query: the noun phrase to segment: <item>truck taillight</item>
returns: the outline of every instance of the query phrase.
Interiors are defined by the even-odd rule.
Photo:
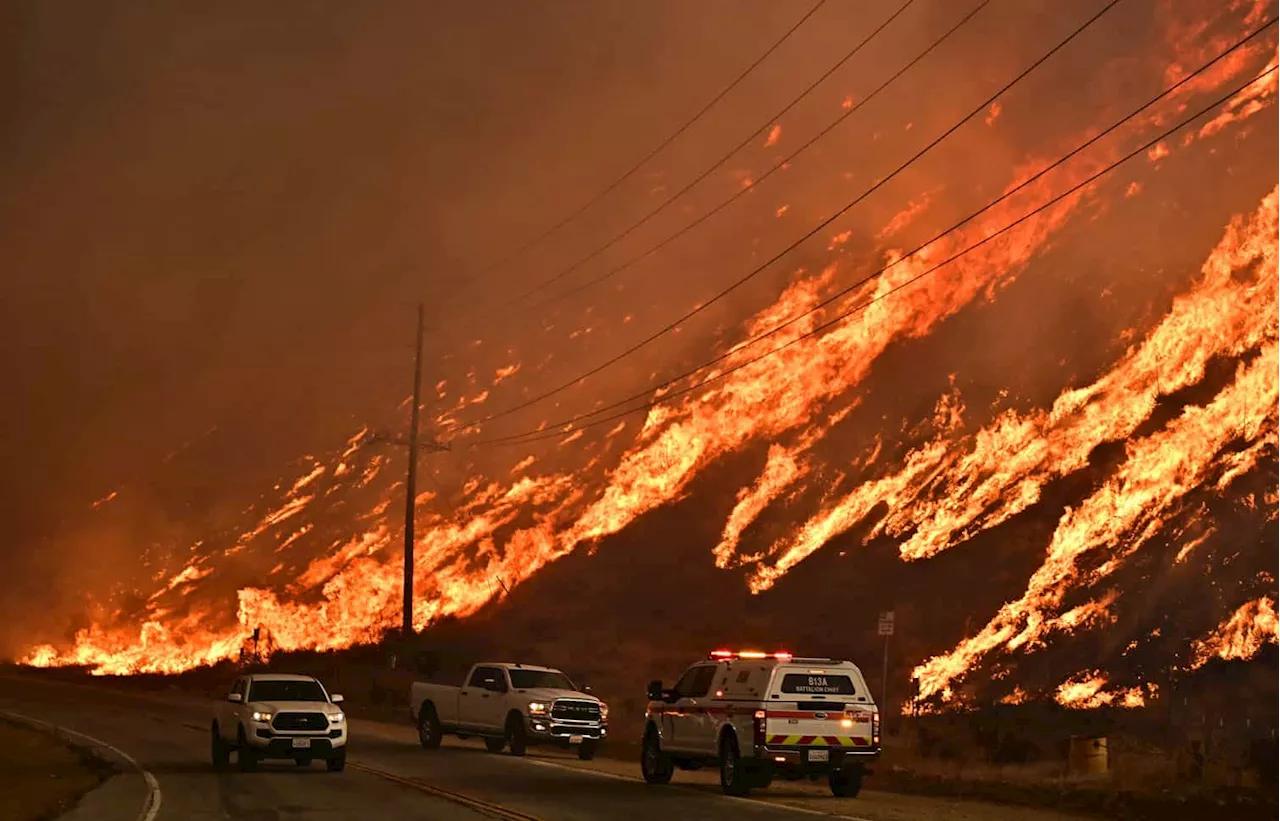
[[[879,747],[880,741],[880,716],[878,712],[872,714],[872,744]]]
[[[758,710],[754,713],[753,720],[753,739],[755,747],[760,747],[765,745],[766,731],[766,723],[767,713],[763,710]]]

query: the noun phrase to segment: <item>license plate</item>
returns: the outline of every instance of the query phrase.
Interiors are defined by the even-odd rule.
[[[829,751],[825,749],[812,749],[808,751],[808,760],[812,762],[825,762],[829,761]]]
[[[296,749],[309,749],[311,745],[311,739],[307,738],[294,738],[292,741],[292,747]]]
[[[581,735],[571,735],[569,738],[569,743],[572,745],[578,745],[583,743],[584,737]]]

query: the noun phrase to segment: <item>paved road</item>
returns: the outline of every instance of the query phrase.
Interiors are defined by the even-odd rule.
[[[1066,816],[1033,810],[865,791],[860,799],[834,799],[823,786],[779,784],[756,799],[735,799],[720,795],[712,773],[677,774],[678,786],[651,788],[638,781],[635,764],[603,761],[586,764],[553,751],[537,751],[523,759],[489,753],[477,744],[456,741],[430,753],[417,746],[412,728],[354,720],[347,772],[328,774],[320,763],[301,771],[291,763],[267,763],[258,773],[214,772],[209,762],[208,731],[211,704],[180,696],[154,696],[122,692],[110,688],[19,678],[0,678],[0,709],[56,724],[111,746],[108,756],[129,755],[153,779],[155,790],[127,761],[120,765],[131,773],[115,777],[85,799],[64,821],[175,821],[213,819],[241,821],[419,821],[470,821],[497,817],[517,821],[568,821],[676,819],[687,821],[798,821],[820,815],[881,821],[1062,821]],[[147,796],[159,790],[159,810],[148,817]]]

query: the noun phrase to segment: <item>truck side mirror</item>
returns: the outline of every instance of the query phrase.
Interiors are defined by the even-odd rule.
[[[661,680],[651,680],[648,685],[646,692],[647,698],[651,701],[660,701],[664,699],[664,692]]]
[[[338,704],[343,703],[344,699],[343,695],[339,694],[331,694],[330,701],[334,704]]]
[[[243,703],[243,696],[239,693],[232,693],[227,696],[227,701],[233,703]]]

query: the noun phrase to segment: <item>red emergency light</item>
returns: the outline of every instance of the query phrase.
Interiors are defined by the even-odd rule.
[[[794,657],[790,652],[782,651],[771,653],[756,651],[734,651],[721,649],[710,652],[710,658],[720,660],[742,659],[751,660],[775,659],[781,661],[789,661]]]

